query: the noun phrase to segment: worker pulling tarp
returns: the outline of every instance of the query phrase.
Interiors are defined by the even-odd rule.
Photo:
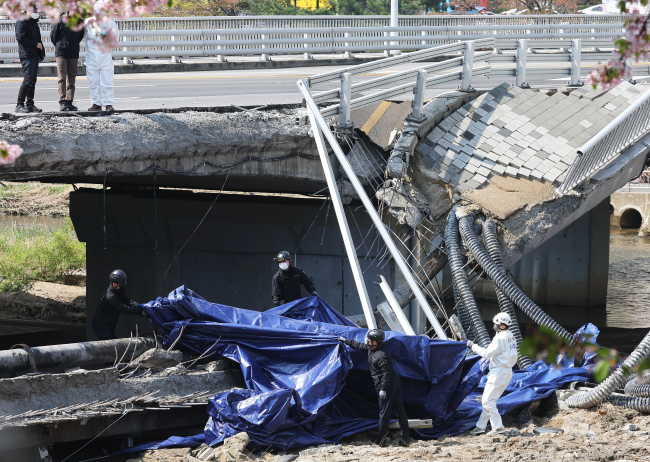
[[[209,302],[183,286],[143,307],[146,314],[161,331],[166,346],[175,342],[198,354],[209,353],[214,357],[227,357],[240,364],[248,390],[234,389],[211,397],[208,409],[210,417],[203,434],[186,439],[174,437],[164,442],[150,443],[133,448],[128,452],[182,445],[194,446],[203,442],[214,445],[239,432],[246,431],[255,447],[264,451],[270,447],[286,450],[327,443],[338,443],[341,438],[377,427],[377,397],[368,373],[368,361],[365,353],[347,348],[336,340],[341,336],[363,342],[368,330],[356,327],[317,297],[302,299],[265,312],[256,312]],[[415,431],[424,438],[460,433],[471,427],[480,411],[480,402],[476,399],[486,367],[477,355],[466,357],[466,343],[386,332],[385,346],[402,381],[404,403],[410,419],[433,418],[435,428]],[[536,370],[516,372],[512,383],[498,403],[499,409],[513,409],[539,399],[567,382],[588,379],[588,370],[578,368],[556,369],[537,362]]]

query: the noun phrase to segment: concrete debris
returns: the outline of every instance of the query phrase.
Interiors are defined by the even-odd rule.
[[[426,198],[416,189],[409,184],[396,183],[390,182],[387,187],[378,190],[376,194],[377,199],[383,202],[388,208],[389,213],[397,219],[400,224],[406,224],[412,228],[416,228],[421,222],[423,218],[422,212],[428,211],[429,206]]]
[[[625,426],[625,428],[626,430],[634,432],[639,430],[639,426],[636,424],[629,424]]]
[[[548,434],[555,434],[564,433],[564,430],[560,428],[546,427],[538,427],[533,430],[533,433],[537,435]]]
[[[158,348],[153,348],[148,350],[134,360],[135,363],[145,368],[164,369],[176,366],[182,361],[183,353],[177,350],[168,351]]]
[[[588,431],[586,434],[587,437],[589,438],[597,436],[595,432],[591,431]]]

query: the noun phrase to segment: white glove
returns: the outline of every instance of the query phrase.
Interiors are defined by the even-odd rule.
[[[379,398],[383,400],[386,398],[386,391],[382,390],[379,393]]]
[[[338,341],[343,342],[345,342],[346,338],[345,338],[341,336],[341,337],[338,338]]]
[[[473,341],[469,340],[467,342],[467,347],[471,349],[473,347],[474,343]]]
[[[311,295],[314,296],[318,296],[318,295],[317,291],[313,291]]]

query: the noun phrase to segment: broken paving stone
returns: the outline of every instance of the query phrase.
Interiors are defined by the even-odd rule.
[[[625,429],[629,431],[637,431],[639,430],[639,426],[636,424],[632,424],[634,423],[626,425]]]
[[[279,458],[277,462],[291,462],[299,457],[298,455],[284,455]]]
[[[559,434],[564,433],[564,430],[562,429],[551,427],[538,427],[533,430],[533,433],[537,435],[546,434]]]
[[[592,431],[588,431],[586,434],[586,436],[590,438],[591,437],[595,437],[596,435],[596,433]]]
[[[492,447],[481,447],[480,449],[479,447],[479,452],[486,453],[491,453],[495,452],[496,448]]]
[[[507,432],[507,434],[508,436],[513,437],[520,436],[521,434],[521,432],[517,429],[512,429]]]

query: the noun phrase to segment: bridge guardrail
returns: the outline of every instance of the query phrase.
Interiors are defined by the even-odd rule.
[[[563,195],[583,182],[609,163],[616,156],[643,136],[650,131],[650,88],[642,96],[605,127],[601,132],[586,143],[578,151],[578,156],[568,171],[565,179],[556,191],[559,195]]]

